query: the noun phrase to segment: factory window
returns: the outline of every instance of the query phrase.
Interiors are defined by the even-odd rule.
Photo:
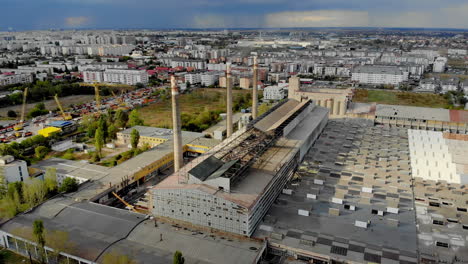
[[[467,212],[467,208],[457,207],[457,211],[463,212]]]
[[[462,228],[466,230],[468,230],[468,225],[462,225]]]
[[[440,220],[433,220],[433,224],[438,225],[444,225],[444,222]]]

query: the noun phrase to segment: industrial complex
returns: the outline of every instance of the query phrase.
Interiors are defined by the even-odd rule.
[[[53,157],[30,166],[40,172],[55,167],[58,183],[67,178],[74,178],[81,184],[77,192],[59,195],[3,223],[0,228],[0,245],[24,255],[38,256],[37,245],[32,238],[32,222],[41,218],[46,229],[67,232],[66,247],[46,247],[46,255],[51,256],[57,252],[65,263],[101,263],[105,255],[114,252],[128,256],[139,263],[170,263],[175,250],[182,251],[187,263],[429,263],[468,263],[468,162],[466,158],[468,147],[466,112],[442,109],[416,110],[410,107],[368,104],[352,104],[353,89],[324,89],[302,85],[299,78],[291,77],[289,98],[278,102],[263,114],[258,115],[257,100],[253,100],[252,115],[239,115],[227,110],[226,119],[203,133],[182,131],[178,101],[179,93],[178,86],[173,75],[171,81],[173,129],[137,126],[117,132],[116,145],[129,146],[132,130],[138,130],[141,145],[149,145],[150,149],[113,167],[108,167]],[[126,202],[133,192],[140,195],[137,203]],[[231,89],[229,64],[227,70],[227,90]],[[128,210],[112,207],[121,201]],[[231,107],[232,93],[228,92],[227,107]],[[253,62],[255,81],[257,73],[257,58]],[[232,127],[240,121],[237,131]]]

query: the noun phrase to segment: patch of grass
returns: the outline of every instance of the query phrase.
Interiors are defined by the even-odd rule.
[[[180,94],[179,101],[181,112],[184,115],[182,127],[185,128],[190,127],[189,121],[198,119],[204,122],[206,118],[200,118],[206,115],[217,115],[226,111],[226,89],[210,88],[201,88],[187,94]],[[140,115],[146,125],[157,127],[172,128],[172,107],[170,98],[168,95],[167,98],[157,103],[139,109]],[[233,90],[233,105],[234,111],[238,111],[242,108],[250,107],[251,94],[251,90]],[[214,122],[215,122],[217,118],[207,118]],[[199,124],[202,128],[202,125],[213,125],[211,124]]]
[[[357,89],[355,95],[352,101],[357,102],[369,103],[374,102],[382,104],[398,105],[415,106],[422,107],[443,108],[447,108],[451,106],[449,102],[443,95],[433,94],[420,93],[406,92],[388,91],[378,90],[373,90]]]
[[[3,249],[1,250],[0,251],[0,263],[9,264],[26,263],[30,263],[29,259],[20,255],[17,254],[9,250]],[[39,262],[33,261],[34,263],[38,263]]]

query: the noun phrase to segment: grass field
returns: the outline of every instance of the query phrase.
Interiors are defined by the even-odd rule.
[[[207,111],[222,112],[226,111],[226,89],[210,88],[204,88],[202,89],[198,89],[190,93],[180,95],[179,99],[181,114],[189,115],[195,118],[202,113]],[[158,127],[172,128],[172,116],[171,101],[169,97],[168,99],[159,102],[139,109],[140,115],[146,125]],[[234,110],[239,110],[239,107],[248,105],[251,95],[251,91],[247,90],[233,90],[233,105]]]
[[[405,92],[389,91],[379,90],[373,90],[357,89],[353,101],[367,103],[374,102],[382,104],[398,105],[402,105],[423,107],[442,108],[446,108],[450,105],[447,99],[445,99],[442,95],[432,94],[419,93]]]

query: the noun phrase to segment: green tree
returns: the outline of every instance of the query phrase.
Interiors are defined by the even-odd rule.
[[[12,118],[16,118],[17,117],[17,113],[16,112],[12,110],[8,110],[7,115],[8,117]]]
[[[131,143],[132,149],[136,149],[137,148],[139,143],[140,135],[138,131],[139,130],[133,129],[131,132]]]
[[[102,148],[104,144],[104,139],[105,141],[103,130],[102,132],[101,128],[99,128],[96,130],[95,137],[95,147],[97,152],[100,158],[102,155]]]
[[[23,192],[24,200],[29,207],[33,207],[41,203],[45,200],[45,198],[47,195],[47,188],[44,181],[41,180],[36,178],[36,179],[29,180],[24,184],[23,188]]]
[[[33,222],[33,234],[35,241],[39,247],[39,254],[41,262],[41,263],[45,263],[45,252],[44,248],[46,241],[45,243],[44,228],[43,221],[38,219]]]
[[[59,262],[59,259],[60,253],[64,252],[68,253],[72,253],[71,251],[75,249],[75,245],[70,241],[68,232],[59,230],[46,230],[45,237],[47,242],[47,246],[48,246],[54,250],[50,252],[48,252],[48,257],[54,259],[55,264],[56,263],[61,263],[63,262]]]
[[[45,187],[48,193],[53,193],[57,191],[57,187],[58,187],[57,181],[56,168],[52,167],[47,167],[46,170],[44,178],[44,181]]]
[[[48,111],[45,107],[45,105],[42,101],[41,103],[36,104],[34,108],[28,113],[28,116],[29,118],[33,118],[39,116],[44,115],[48,113]]]
[[[121,128],[125,128],[128,121],[128,117],[127,113],[120,109],[118,110],[117,110],[114,116],[115,124],[116,127]]]
[[[60,192],[63,192],[68,193],[77,191],[79,185],[76,179],[68,177],[64,179],[59,189]]]
[[[142,119],[141,119],[137,110],[135,109],[134,109],[130,112],[128,124],[129,127],[133,127],[139,125],[141,126],[145,124],[144,123]]]
[[[48,154],[49,150],[47,147],[43,146],[39,146],[35,148],[35,155],[37,159],[41,160]]]
[[[173,264],[184,264],[185,260],[180,251],[176,251],[174,254],[173,260]]]
[[[104,142],[106,142],[108,138],[108,130],[107,119],[106,115],[101,115],[98,121],[98,129],[99,129],[103,132]]]
[[[116,134],[117,136],[118,129],[114,124],[110,124],[108,127],[107,132],[108,130],[108,138],[111,139],[116,139]]]

